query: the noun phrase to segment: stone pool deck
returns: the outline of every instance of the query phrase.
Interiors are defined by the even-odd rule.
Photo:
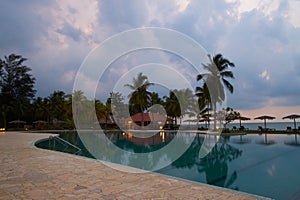
[[[213,187],[203,184],[199,184],[167,177],[153,173],[130,173],[116,170],[105,165],[98,161],[82,157],[51,151],[39,149],[32,146],[33,142],[43,138],[48,138],[50,134],[25,133],[17,132],[7,132],[5,133],[0,133],[0,199],[86,199],[219,199],[233,199],[238,200],[265,199],[260,197],[230,190]]]

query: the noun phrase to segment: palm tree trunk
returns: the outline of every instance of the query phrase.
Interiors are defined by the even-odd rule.
[[[140,106],[141,113],[142,115],[142,119],[141,126],[144,127],[144,113],[142,107]]]
[[[209,112],[210,108],[210,104],[208,102],[208,119],[207,123],[208,127],[207,127],[209,130],[210,126],[210,110]]]
[[[2,112],[3,121],[3,125],[6,130],[6,113],[4,112]]]
[[[214,122],[214,127],[213,125],[214,129],[213,130],[215,131],[217,126],[217,122],[216,113],[216,104],[214,101],[213,108]]]

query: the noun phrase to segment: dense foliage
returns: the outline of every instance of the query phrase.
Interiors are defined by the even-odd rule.
[[[218,113],[216,113],[216,103],[223,101],[225,97],[225,87],[232,93],[233,87],[226,78],[233,78],[233,74],[228,67],[234,67],[233,63],[226,59],[220,54],[213,57],[209,56],[211,62],[203,65],[207,72],[199,75],[195,78],[200,82],[200,86],[196,87],[194,92],[188,89],[175,90],[171,90],[168,96],[160,97],[158,93],[149,91],[149,88],[154,84],[149,82],[146,75],[139,73],[136,78],[133,78],[132,84],[126,84],[125,86],[132,90],[129,96],[128,104],[124,102],[125,97],[118,93],[111,93],[105,104],[98,99],[91,100],[87,99],[82,91],[76,91],[72,94],[66,94],[62,91],[55,91],[46,97],[35,97],[35,92],[34,87],[35,79],[31,73],[31,68],[24,64],[27,59],[19,55],[12,54],[0,60],[0,127],[14,126],[10,121],[22,120],[28,124],[43,123],[47,124],[47,128],[74,128],[73,114],[80,113],[80,106],[94,106],[99,122],[106,125],[113,124],[118,120],[124,118],[122,110],[129,108],[129,113],[132,115],[141,112],[143,113],[149,111],[162,114],[160,109],[154,105],[161,105],[168,117],[172,118],[175,124],[185,116],[193,116],[200,120],[205,120],[210,121],[209,118],[213,118],[218,121]],[[231,109],[227,109],[225,113],[224,123],[225,125],[238,117],[240,115]],[[214,85],[215,89],[214,94],[209,90],[208,84]],[[72,110],[74,103],[76,109]]]
[[[0,58],[0,94],[1,116],[2,120],[0,122],[2,126],[6,126],[7,120],[14,120],[14,118],[22,118],[29,115],[30,107],[30,102],[35,95],[35,90],[33,89],[35,81],[35,78],[30,74],[31,68],[27,67],[24,63],[27,59],[19,55],[12,54],[7,57],[6,55],[3,60]]]

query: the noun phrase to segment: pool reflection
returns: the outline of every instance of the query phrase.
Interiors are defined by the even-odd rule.
[[[182,168],[196,168],[198,173],[199,178],[203,173],[206,179],[200,181],[203,182],[217,186],[229,188],[233,189],[238,190],[238,186],[234,186],[234,183],[237,179],[237,172],[234,170],[229,173],[228,164],[242,155],[242,151],[235,147],[234,147],[227,143],[228,138],[221,137],[221,141],[217,143],[207,155],[203,158],[199,158],[199,151],[204,141],[204,137],[198,135],[188,150],[177,160],[171,165],[177,169]],[[172,169],[167,167],[167,168],[161,170],[161,172],[168,174],[168,170],[172,171]],[[197,175],[194,170],[194,176],[198,176]]]
[[[136,134],[125,133],[120,131],[110,131],[100,135],[96,132],[90,132],[78,138],[77,134],[65,133],[59,135],[64,139],[75,145],[82,149],[82,155],[116,163],[148,170],[154,170],[159,173],[198,182],[206,183],[217,186],[224,187],[278,199],[286,199],[297,196],[300,190],[299,186],[300,182],[299,173],[300,163],[299,159],[300,151],[299,144],[294,135],[282,135],[268,134],[268,142],[263,142],[269,144],[272,140],[276,141],[270,145],[261,145],[260,141],[265,141],[265,135],[248,134],[246,135],[224,135],[220,136],[218,142],[214,146],[206,144],[207,136],[211,138],[213,144],[219,138],[215,135],[201,134],[195,134],[187,132],[161,132],[158,130],[152,137],[144,138],[135,137]],[[53,149],[71,153],[78,150],[73,148],[68,149],[57,141],[44,140],[35,145],[44,148]],[[179,158],[174,156],[174,151],[181,146],[189,144],[189,146]],[[199,154],[200,148],[211,147],[212,147],[205,156]],[[105,145],[117,146],[122,152],[114,151],[108,148],[104,148]],[[160,154],[154,154],[165,147],[170,147],[170,149]],[[82,139],[85,139],[85,143],[91,144],[87,150],[83,144]],[[141,154],[149,152],[153,153],[143,157],[138,157],[140,152]],[[171,145],[172,141],[176,141],[176,145]]]
[[[219,138],[213,135],[209,136],[213,139],[219,140],[205,157],[200,158],[199,153],[200,150],[203,145],[206,135],[197,134],[190,146],[180,157],[165,168],[157,170],[157,172],[165,174],[171,174],[178,169],[189,169],[189,173],[194,175],[192,176],[199,176],[198,181],[217,186],[238,190],[238,187],[233,185],[237,178],[237,172],[234,170],[229,170],[228,164],[242,155],[242,150],[229,144],[230,138],[223,136]],[[164,147],[175,138],[178,138],[178,144],[185,145],[185,138],[194,136],[189,136],[186,132],[180,137],[174,137],[176,136],[176,132],[157,131],[152,137],[135,137],[138,133],[115,131],[109,131],[104,134],[103,137],[107,137],[113,144],[124,150],[122,153],[114,154],[110,151],[106,152],[103,148],[102,160],[106,160],[125,165],[147,169],[147,166],[155,165],[163,158],[167,161],[172,160],[172,152],[166,152],[158,158],[147,157],[143,160],[139,160],[133,153],[130,157],[126,152],[145,153],[156,151]],[[84,147],[76,133],[74,134],[66,133],[68,134],[61,134],[61,137],[80,147],[88,157],[93,157]],[[181,177],[180,173],[175,175]],[[54,149],[52,146],[50,149]],[[142,161],[143,165],[140,164]]]
[[[222,187],[230,188],[238,190],[238,187],[233,185],[237,178],[237,173],[235,170],[231,173],[229,175],[228,168],[228,163],[236,159],[242,155],[242,151],[226,143],[217,143],[210,153],[204,158],[203,157],[198,165],[197,163],[198,170],[200,173],[204,172],[206,176],[206,183]]]

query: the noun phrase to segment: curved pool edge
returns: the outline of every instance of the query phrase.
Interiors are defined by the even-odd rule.
[[[192,184],[193,189],[194,188],[201,187],[209,188],[209,189],[231,194],[235,196],[235,197],[240,196],[242,197],[237,199],[259,199],[263,200],[272,199],[270,198],[261,196],[241,191],[234,190],[220,187],[203,183],[189,180],[160,173],[151,171],[147,171],[140,169],[115,163],[100,160],[82,156],[74,154],[68,153],[47,149],[37,147],[35,144],[41,141],[47,140],[50,136],[56,136],[60,134],[49,134],[47,138],[37,139],[39,140],[33,141],[32,141],[31,145],[33,148],[49,152],[53,152],[60,155],[69,157],[73,157],[84,160],[89,161],[95,162],[99,164],[101,163],[102,164],[109,168],[111,168],[114,170],[118,170],[122,172],[123,174],[125,170],[126,171],[125,173],[131,174],[148,174],[161,177],[166,177],[164,178],[170,179],[177,182],[182,182],[185,184]],[[201,195],[203,195],[203,191],[202,190]],[[228,199],[227,197],[223,199]],[[188,197],[190,196],[186,196],[184,197]]]

